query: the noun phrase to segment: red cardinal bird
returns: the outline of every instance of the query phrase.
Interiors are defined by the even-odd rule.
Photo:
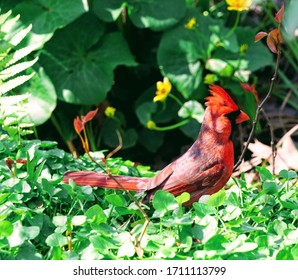
[[[215,193],[223,187],[231,176],[234,164],[234,148],[231,139],[232,130],[234,126],[249,119],[248,115],[241,111],[226,91],[222,88],[215,85],[210,85],[210,96],[206,98],[206,109],[202,125],[197,139],[191,147],[180,157],[161,170],[154,178],[142,178],[126,176],[114,176],[126,190],[147,192],[146,198],[151,199],[154,193],[158,190],[164,190],[176,195],[186,192],[190,193],[190,200],[184,204],[188,206],[199,199],[202,195]],[[68,182],[71,178],[77,185],[88,185],[122,190],[122,189],[109,175],[97,172],[89,171],[72,171],[66,173],[63,181]]]

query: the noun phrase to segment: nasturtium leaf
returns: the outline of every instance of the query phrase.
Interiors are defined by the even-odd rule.
[[[117,19],[120,15],[126,4],[123,0],[94,0],[92,4],[92,8],[94,12],[98,17],[100,19],[104,21],[109,22],[116,21]]]
[[[138,142],[142,145],[149,151],[153,153],[155,152],[162,146],[164,138],[165,133],[163,132],[157,131],[153,131],[143,128],[139,133],[139,135]]]
[[[107,93],[111,88],[113,83],[114,75],[113,71],[119,65],[135,66],[136,64],[127,44],[120,32],[109,33],[103,36],[103,25],[91,14],[89,13],[84,15],[63,29],[57,31],[51,40],[45,46],[46,54],[41,56],[40,60],[56,88],[57,95],[60,100],[70,103],[83,104],[97,104],[105,98]]]
[[[116,130],[120,128],[118,128],[118,123],[114,120],[109,118],[105,120],[105,121],[101,131],[102,138],[105,144],[110,147],[114,148],[118,146],[119,146],[119,139]],[[120,132],[122,140],[123,146],[122,144],[122,149],[130,148],[136,144],[138,138],[138,134],[134,128],[130,128],[126,130],[121,129]]]
[[[184,125],[180,127],[180,130],[188,137],[194,140],[196,140],[198,136],[200,129],[200,125],[197,120],[193,119]]]
[[[167,31],[163,34],[157,54],[158,63],[165,77],[166,75],[187,100],[191,95],[199,86],[202,80],[202,73],[203,71],[202,60],[206,59],[208,55],[208,49],[211,43],[210,38],[211,33],[210,28],[211,25],[216,25],[216,22],[209,17],[204,17],[198,9],[189,9],[183,20],[173,28]],[[185,24],[192,18],[196,18],[197,25],[192,29],[186,29]]]
[[[16,6],[13,10],[15,14],[20,14],[20,20],[24,26],[33,25],[31,32],[30,40],[29,40],[31,44],[35,44],[40,46],[52,37],[53,34],[56,30],[65,26],[77,18],[88,10],[88,6],[83,1],[79,0],[62,0],[64,1],[48,0],[41,1],[37,0],[31,1],[23,1]]]
[[[157,104],[152,102],[145,102],[140,104],[136,109],[136,113],[138,118],[143,125],[144,126],[146,127],[148,121],[151,120],[152,120],[152,115],[156,112],[157,108]]]
[[[196,121],[200,123],[203,121],[204,111],[205,111],[201,103],[198,102],[194,100],[190,100],[186,102],[185,102],[181,108],[178,112],[178,115],[182,118],[192,118],[198,120]]]
[[[32,78],[22,87],[22,91],[26,92],[30,92],[30,95],[28,99],[28,105],[30,109],[29,112],[29,116],[30,120],[36,125],[40,125],[47,121],[51,117],[52,113],[56,106],[56,102],[57,98],[54,86],[49,78],[46,74],[43,68],[40,67]]]
[[[159,31],[164,30],[176,24],[184,17],[186,10],[185,4],[184,0],[170,0],[156,1],[148,0],[140,1],[128,0],[129,6],[131,5],[132,8],[130,17],[132,21],[137,27],[142,28],[151,28],[152,30]]]
[[[152,30],[159,31],[164,30],[178,23],[184,16],[186,9],[184,0],[165,0],[161,1],[153,0],[145,0],[141,1],[127,0],[126,1],[120,0],[93,0],[93,8],[94,12],[101,20],[109,22],[114,21],[119,17],[123,9],[127,8],[128,13],[123,16],[129,16],[133,24],[140,28],[151,28]]]
[[[256,43],[251,45],[246,54],[244,58],[248,60],[248,70],[252,71],[253,72],[260,69],[266,67],[264,66],[269,66],[273,65],[273,56],[270,52],[267,47],[260,43]]]

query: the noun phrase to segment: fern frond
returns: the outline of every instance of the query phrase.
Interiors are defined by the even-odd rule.
[[[30,24],[27,28],[23,29],[17,33],[13,35],[13,36],[9,41],[13,46],[17,46],[27,35],[31,30],[32,28],[32,24]]]
[[[9,67],[1,71],[0,72],[0,80],[4,81],[29,68],[35,64],[35,63],[38,59],[38,57],[34,59],[33,60],[19,63]]]
[[[20,85],[21,85],[30,79],[35,73],[31,73],[30,75],[23,75],[10,80],[1,85],[0,86],[0,96],[15,88]]]
[[[6,108],[10,106],[18,104],[26,100],[30,97],[30,94],[28,93],[24,93],[26,94],[18,95],[9,96],[1,97],[0,100],[0,109],[1,107],[2,106],[6,106]]]
[[[13,12],[10,10],[4,14],[1,14],[0,17],[0,26],[4,24],[4,23],[8,18],[11,14]]]
[[[18,15],[13,18],[6,20],[1,26],[0,30],[4,32],[9,34],[9,33],[15,25],[19,19],[20,17],[20,15]]]
[[[4,69],[4,68],[16,63],[17,62],[28,55],[35,50],[36,50],[36,46],[35,45],[32,45],[28,46],[6,55],[3,54],[1,58],[1,48],[0,51],[0,69]],[[1,42],[0,44],[0,49],[1,47]]]

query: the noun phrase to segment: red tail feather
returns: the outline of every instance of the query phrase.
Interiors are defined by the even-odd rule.
[[[147,186],[150,178],[144,178],[125,176],[113,176],[117,179],[115,180],[110,176],[106,174],[101,173],[92,171],[72,171],[65,173],[63,181],[64,183],[68,183],[70,179],[74,181],[77,185],[86,185],[107,188],[116,189],[121,190],[123,186],[126,190],[134,191],[145,191],[148,189]],[[115,181],[118,180],[119,184]]]

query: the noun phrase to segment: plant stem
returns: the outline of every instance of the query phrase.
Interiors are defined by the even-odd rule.
[[[235,31],[239,23],[240,19],[240,12],[237,12],[236,20],[235,21],[233,26],[227,34],[223,36],[225,37],[222,38],[222,41],[224,41],[224,40],[229,38]]]
[[[277,58],[276,62],[275,69],[273,76],[272,75],[270,86],[268,91],[267,94],[263,100],[258,106],[256,111],[256,115],[254,121],[253,119],[253,123],[252,128],[245,146],[237,162],[234,166],[233,170],[235,171],[239,166],[244,158],[244,156],[247,150],[249,145],[252,140],[256,128],[260,113],[265,103],[269,98],[270,97],[277,77],[280,61],[281,54],[280,49],[277,54]]]
[[[153,130],[161,131],[165,131],[175,129],[182,126],[186,124],[190,121],[190,119],[186,119],[180,122],[169,126],[163,127],[158,127],[156,126]]]

